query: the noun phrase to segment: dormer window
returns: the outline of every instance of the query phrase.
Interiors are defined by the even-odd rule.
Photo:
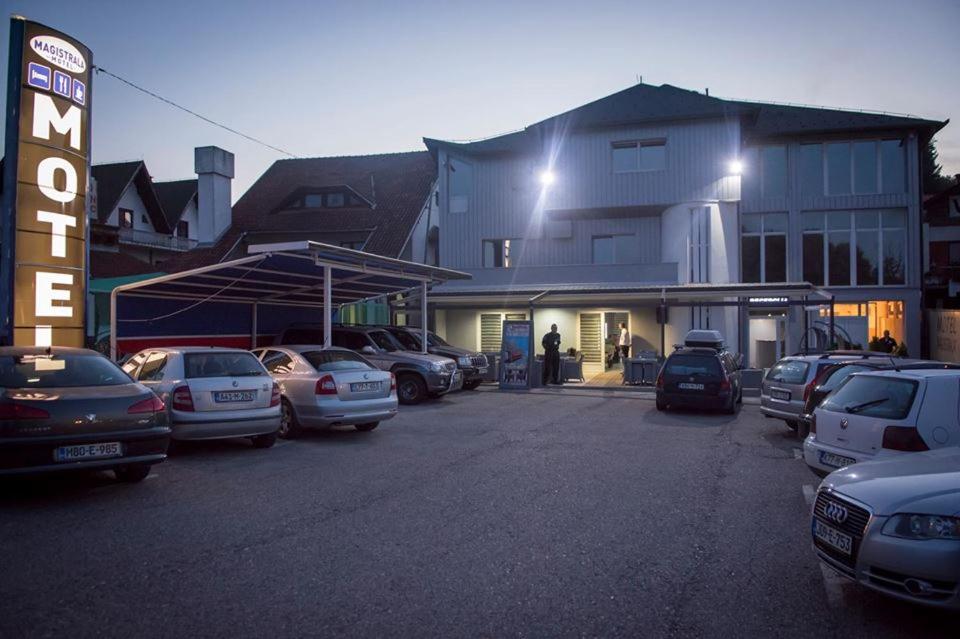
[[[344,190],[340,189],[326,189],[313,192],[308,192],[294,197],[283,209],[319,209],[326,208],[330,209],[350,207],[369,207],[370,203],[348,188]]]

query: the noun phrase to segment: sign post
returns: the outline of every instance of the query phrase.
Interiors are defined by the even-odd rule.
[[[507,320],[503,322],[501,349],[500,377],[499,382],[502,389],[522,389],[530,388],[531,354],[532,332],[533,328],[531,320]]]
[[[90,171],[90,93],[92,58],[90,50],[77,40],[41,24],[13,16],[11,22],[3,198],[0,213],[0,344],[51,346],[83,346],[88,265],[86,200]]]

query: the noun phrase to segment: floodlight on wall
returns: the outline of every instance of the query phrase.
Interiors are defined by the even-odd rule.
[[[539,181],[543,187],[549,187],[555,182],[556,178],[555,174],[549,170],[542,170],[539,175]]]
[[[728,167],[730,175],[741,175],[743,171],[743,162],[739,160],[734,160],[729,163]]]

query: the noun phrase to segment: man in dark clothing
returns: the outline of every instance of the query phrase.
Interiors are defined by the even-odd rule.
[[[550,332],[544,335],[542,339],[542,345],[544,349],[544,356],[542,374],[542,383],[545,387],[551,381],[555,384],[561,384],[560,375],[560,350],[561,337],[557,330],[556,324],[552,324]]]
[[[887,353],[892,353],[896,350],[897,346],[897,341],[890,336],[889,330],[885,330],[882,338],[880,341],[884,351]]]

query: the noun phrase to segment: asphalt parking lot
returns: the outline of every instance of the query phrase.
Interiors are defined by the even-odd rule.
[[[808,500],[818,481],[798,457],[799,444],[779,422],[763,419],[755,406],[745,406],[738,416],[656,412],[652,400],[601,392],[522,394],[482,391],[460,393],[430,404],[402,408],[400,416],[368,434],[348,430],[311,434],[268,450],[254,450],[245,442],[198,443],[157,468],[142,485],[117,485],[106,474],[0,482],[0,535],[4,565],[0,573],[0,636],[454,636],[913,637],[957,636],[958,618],[874,595],[821,570],[809,546]]]

